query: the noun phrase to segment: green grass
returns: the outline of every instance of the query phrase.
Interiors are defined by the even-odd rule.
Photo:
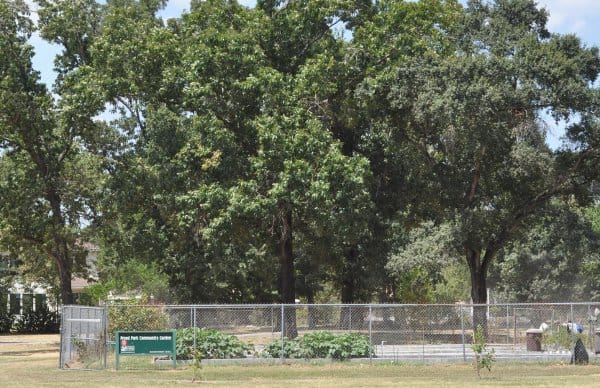
[[[0,386],[13,387],[161,387],[202,385],[212,387],[393,387],[428,387],[432,386],[455,387],[490,386],[519,387],[567,387],[598,386],[600,379],[600,364],[595,363],[585,366],[528,363],[518,364],[499,362],[494,364],[491,373],[484,371],[480,380],[472,364],[434,364],[430,365],[394,363],[353,363],[347,362],[258,365],[239,365],[217,366],[204,365],[198,374],[198,381],[192,382],[194,372],[192,366],[181,366],[176,369],[157,367],[150,362],[150,358],[133,358],[122,364],[123,369],[116,371],[114,367],[114,358],[110,358],[108,371],[58,370],[58,351],[49,352],[46,344],[39,353],[30,345],[21,352],[16,345],[7,347],[0,343]]]

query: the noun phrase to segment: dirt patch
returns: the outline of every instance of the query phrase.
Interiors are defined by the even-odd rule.
[[[60,341],[60,334],[9,334],[7,335],[0,335],[0,346],[7,343],[29,343],[33,344],[48,343],[53,343],[58,344]]]
[[[54,352],[58,353],[60,345],[60,336],[57,334],[43,334],[39,335],[6,335],[0,336],[0,356],[30,356],[34,354],[46,354]]]

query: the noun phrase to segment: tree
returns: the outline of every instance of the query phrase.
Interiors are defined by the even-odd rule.
[[[597,267],[599,262],[600,235],[584,217],[582,210],[573,203],[565,203],[555,199],[523,235],[508,243],[490,270],[491,282],[496,294],[501,298],[516,302],[564,302],[578,300],[593,300],[598,297],[595,291],[595,276],[593,272],[587,272],[588,268]]]
[[[456,53],[446,57],[427,55],[413,58],[408,65],[398,70],[390,86],[388,120],[395,121],[420,154],[424,163],[420,168],[425,170],[432,184],[424,187],[440,218],[449,220],[453,228],[454,247],[467,261],[471,279],[471,297],[474,303],[487,303],[487,276],[491,264],[506,244],[525,230],[535,215],[544,209],[552,198],[580,191],[580,183],[589,181],[584,174],[597,155],[597,142],[579,141],[579,148],[554,152],[546,146],[540,112],[547,111],[555,118],[573,118],[576,112],[585,117],[597,108],[592,83],[596,78],[600,64],[597,48],[585,48],[575,36],[550,35],[546,29],[547,12],[537,8],[532,0],[499,0],[492,4],[470,0],[462,24],[464,28],[456,33]],[[474,327],[485,322],[485,310],[475,309]],[[585,134],[592,134],[594,128],[583,121],[578,127]]]
[[[423,188],[430,184],[419,167],[423,162],[421,154],[411,147],[399,121],[389,115],[388,96],[390,92],[391,80],[399,67],[406,66],[410,58],[425,55],[447,56],[451,53],[452,43],[448,36],[460,14],[460,7],[456,1],[430,1],[414,2],[383,1],[375,3],[361,2],[347,14],[341,13],[353,37],[334,55],[335,65],[329,65],[326,61],[321,67],[324,81],[319,84],[328,86],[313,89],[314,101],[326,102],[319,105],[334,137],[340,140],[345,155],[359,154],[367,158],[373,178],[370,187],[371,200],[375,204],[373,221],[367,225],[371,240],[346,250],[344,265],[338,272],[338,281],[341,285],[341,302],[348,303],[370,299],[375,288],[385,301],[389,295],[384,289],[392,289],[394,280],[385,270],[385,261],[396,240],[402,239],[404,233],[432,211],[432,201],[425,201]]]
[[[82,245],[83,239],[83,224],[93,218],[98,185],[101,184],[102,158],[90,151],[97,148],[88,135],[94,132],[100,139],[107,128],[93,122],[86,112],[75,113],[70,96],[66,92],[57,104],[44,86],[39,82],[39,74],[31,67],[32,48],[26,43],[34,27],[26,15],[28,10],[22,1],[5,1],[0,4],[0,55],[2,59],[0,63],[0,190],[3,200],[0,206],[0,240],[4,249],[25,262],[39,262],[37,275],[49,279],[57,275],[62,304],[73,303],[71,279],[73,273],[85,273],[85,250]],[[46,266],[47,260],[54,262],[54,268]]]

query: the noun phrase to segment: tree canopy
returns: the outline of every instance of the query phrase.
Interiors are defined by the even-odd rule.
[[[260,1],[251,9],[230,0],[191,1],[189,13],[165,21],[156,15],[166,2],[155,0],[37,0],[40,36],[64,48],[54,61],[58,79],[50,92],[31,66],[32,49],[26,42],[35,27],[22,1],[12,0],[1,4],[0,177],[0,248],[24,258],[31,269],[52,263],[63,289],[63,302],[70,302],[70,278],[85,254],[81,242],[92,239],[101,246],[105,282],[120,268],[145,268],[165,275],[176,299],[182,302],[312,302],[324,288],[333,288],[341,302],[408,299],[428,301],[405,287],[424,279],[423,293],[447,298],[461,272],[470,282],[472,302],[486,303],[489,271],[496,286],[518,299],[514,268],[534,265],[542,268],[583,255],[581,276],[593,277],[598,236],[576,215],[593,200],[599,153],[597,76],[600,69],[599,49],[585,46],[576,36],[554,34],[547,30],[547,13],[530,0],[468,1],[466,7],[454,0],[391,1]],[[565,146],[555,150],[548,147],[544,120],[570,120]],[[547,239],[570,231],[562,229],[566,216],[585,240],[585,248],[550,243]],[[545,287],[561,276],[539,276]],[[574,212],[556,209],[557,203],[570,203]],[[289,336],[295,336],[294,317],[289,316]]]

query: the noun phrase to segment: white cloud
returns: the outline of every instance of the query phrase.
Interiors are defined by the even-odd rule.
[[[600,27],[598,21],[600,18],[600,1],[596,0],[538,0],[539,6],[546,8],[550,14],[548,27],[551,32],[566,33],[574,33],[581,37],[584,42],[590,45],[599,45]]]

